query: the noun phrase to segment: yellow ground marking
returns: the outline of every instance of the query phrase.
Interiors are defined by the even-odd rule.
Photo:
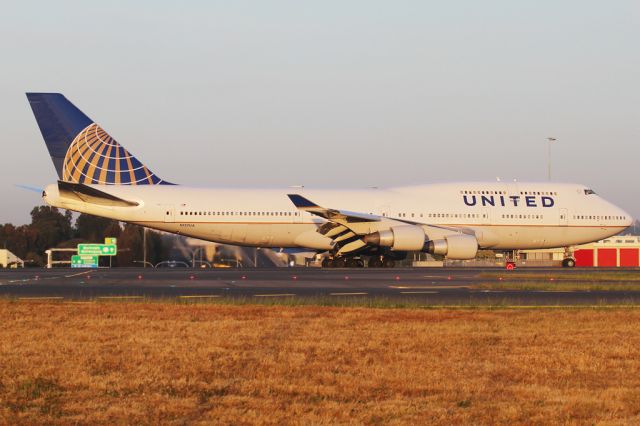
[[[20,300],[26,300],[24,301],[33,300],[35,301],[40,300],[61,300],[65,298],[61,297],[21,297],[17,299]]]
[[[363,292],[354,292],[350,293],[330,293],[331,296],[342,296],[359,295],[366,295],[369,293]]]
[[[177,296],[180,298],[187,299],[206,298],[216,298],[223,297],[220,295],[185,295],[181,296]]]
[[[96,298],[99,299],[106,299],[104,300],[112,299],[116,299],[114,300],[121,299],[142,299],[145,297],[141,296],[100,296]]]
[[[446,285],[442,285],[432,286],[434,285],[426,286],[406,286],[390,285],[389,288],[394,289],[467,289],[471,288],[468,286],[458,285],[454,286]]]
[[[295,296],[295,294],[255,294],[254,297],[286,297]]]

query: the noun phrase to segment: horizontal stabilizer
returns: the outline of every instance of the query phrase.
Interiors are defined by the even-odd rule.
[[[17,184],[15,184],[16,187],[27,190],[32,192],[41,193],[45,190],[44,189],[27,185]]]
[[[82,202],[106,206],[132,207],[140,205],[137,202],[125,200],[92,187],[79,183],[66,182],[62,181],[58,181],[58,189],[61,197],[75,199]]]

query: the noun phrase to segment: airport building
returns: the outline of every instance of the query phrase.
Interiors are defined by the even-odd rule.
[[[574,253],[577,267],[640,267],[640,236],[615,236],[593,243],[577,246]],[[564,249],[547,249],[543,250],[524,250],[520,252],[521,260],[524,265],[528,264],[532,266],[545,263],[550,265],[560,264],[564,256]]]
[[[0,249],[0,268],[13,268],[24,267],[24,261],[16,256],[8,250],[4,249]]]

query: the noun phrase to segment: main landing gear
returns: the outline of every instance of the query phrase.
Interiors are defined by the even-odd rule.
[[[327,257],[322,260],[322,267],[325,268],[360,268],[364,267],[364,262],[362,259],[350,257],[352,258],[348,258],[342,257],[330,258]]]
[[[387,257],[373,256],[372,256],[369,261],[368,263],[368,267],[373,268],[380,268],[382,267],[387,268],[391,268],[395,267],[395,260]]]
[[[363,259],[355,257],[341,257],[343,256],[334,258],[326,257],[322,261],[322,268],[362,268],[365,264]],[[394,259],[382,256],[372,256],[366,265],[370,268],[393,268],[397,265]]]

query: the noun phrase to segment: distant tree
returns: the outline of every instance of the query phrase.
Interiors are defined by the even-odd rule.
[[[29,252],[23,257],[20,258],[25,261],[25,266],[43,266],[46,262],[44,253],[30,252]]]
[[[28,250],[29,252],[29,239],[28,234],[29,226],[25,225],[16,227],[10,223],[0,226],[0,247],[8,249],[17,256],[25,260]]]
[[[78,217],[76,220],[75,233],[76,238],[89,242],[95,242],[99,243],[103,241],[105,237],[117,237],[120,235],[121,229],[118,221],[82,213]]]
[[[72,237],[72,224],[71,226],[72,215],[70,211],[67,211],[63,214],[56,208],[48,206],[37,206],[31,212],[32,220],[28,234],[29,240],[29,248],[38,253],[42,253],[49,248],[55,247],[62,242],[68,240]]]
[[[119,222],[115,221],[111,221],[111,223],[105,228],[103,237],[109,237],[118,238],[122,232],[122,228]]]
[[[31,224],[17,227],[9,223],[0,226],[0,248],[6,248],[25,261],[28,266],[43,266],[46,257],[44,251],[50,248],[74,248],[81,242],[102,242],[106,236],[118,238],[118,256],[114,259],[102,258],[100,263],[104,266],[111,264],[115,266],[129,266],[140,265],[132,261],[143,261],[143,228],[137,225],[127,224],[122,228],[120,222],[84,214],[79,215],[76,221],[76,228],[72,228],[72,214],[68,211],[62,213],[56,208],[45,206],[37,206],[31,212]],[[160,233],[148,230],[147,237],[147,260],[154,264],[168,257],[171,240],[164,241]],[[56,258],[66,259],[70,258],[71,253],[61,253]]]
[[[118,266],[135,266],[134,260],[142,260],[143,256],[143,229],[139,226],[131,224],[125,224],[118,240],[118,247],[117,262]]]
[[[144,260],[144,228],[140,226],[131,224],[125,224],[118,240],[118,245],[117,266],[142,266],[139,262]],[[161,234],[151,230],[147,230],[147,261],[154,264],[166,259],[169,252],[169,247],[165,245]]]
[[[166,245],[164,240],[159,232],[149,230],[147,234],[147,255],[148,259],[147,260],[154,264],[154,265],[162,261],[167,259],[170,251],[170,246]]]

